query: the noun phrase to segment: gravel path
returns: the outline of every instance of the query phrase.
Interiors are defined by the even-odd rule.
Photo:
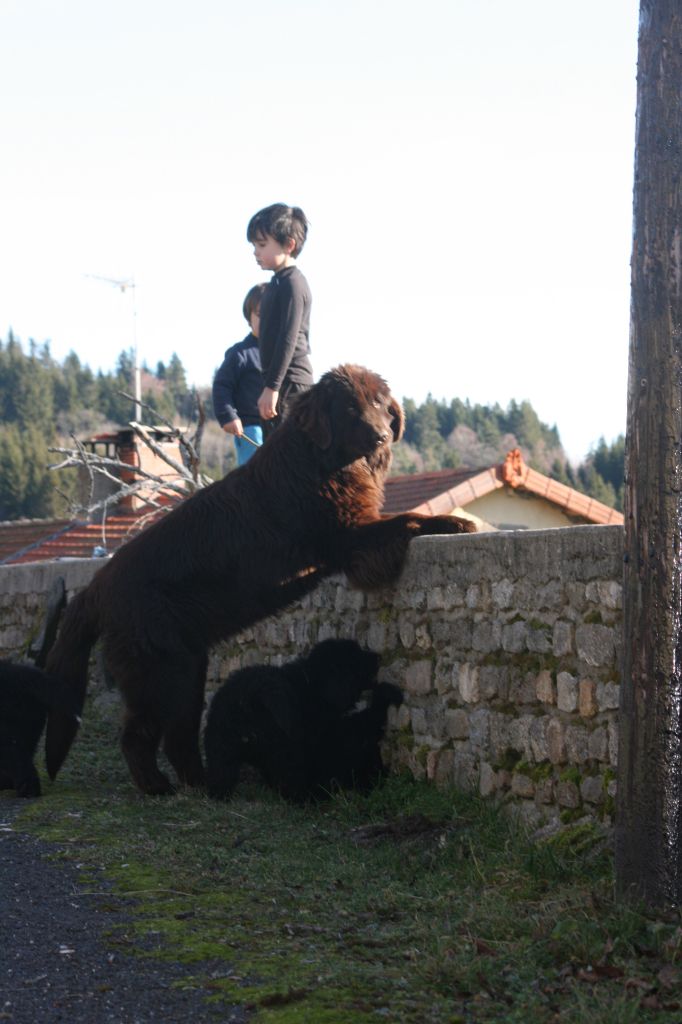
[[[128,955],[103,937],[106,932],[131,920],[125,901],[109,893],[106,882],[97,883],[97,893],[82,888],[75,865],[44,859],[60,848],[21,832],[14,822],[24,802],[0,794],[0,1022],[11,1024],[145,1024],[158,1021],[164,1024],[245,1024],[249,1017],[242,1007],[208,1007],[200,990],[175,990],[171,984],[186,975],[197,973],[201,967],[146,960]]]

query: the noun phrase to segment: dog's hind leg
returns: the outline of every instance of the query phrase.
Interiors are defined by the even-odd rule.
[[[205,682],[208,660],[204,655],[188,659],[186,664],[175,669],[182,674],[177,679],[171,707],[164,728],[164,751],[175,770],[181,783],[190,786],[202,786],[205,781],[204,771],[199,746],[200,723],[203,710]]]
[[[211,739],[207,738],[205,742],[205,749],[207,764],[207,791],[209,796],[216,799],[226,800],[230,799],[239,780],[241,764],[239,747],[230,748],[229,743],[225,746],[221,745],[219,736],[215,736]]]
[[[16,768],[15,773],[16,795],[23,798],[36,797],[41,796],[41,785],[37,771],[30,757],[23,759],[20,765]]]
[[[161,723],[155,715],[128,707],[126,711],[121,737],[121,747],[132,777],[138,788],[143,792],[150,795],[161,795],[172,794],[175,790],[168,778],[157,766],[157,753],[163,728]]]

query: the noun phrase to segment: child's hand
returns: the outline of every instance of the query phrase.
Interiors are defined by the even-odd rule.
[[[273,418],[277,415],[277,407],[279,392],[267,387],[264,388],[258,401],[258,408],[259,414],[263,420],[269,420]]]
[[[222,429],[227,433],[239,437],[243,436],[243,427],[241,419],[238,417],[233,420],[223,425]]]

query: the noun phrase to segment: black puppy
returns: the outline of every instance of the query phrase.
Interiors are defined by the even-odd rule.
[[[368,784],[382,769],[378,746],[385,724],[388,703],[400,703],[403,694],[389,684],[376,685],[380,659],[377,654],[363,649],[353,640],[329,640],[317,644],[308,655],[279,667],[259,665],[238,670],[227,679],[211,702],[204,737],[208,791],[211,796],[228,800],[236,786],[241,764],[250,764],[257,769],[266,783],[290,800],[300,802],[328,791],[336,785]],[[352,710],[365,690],[374,691],[369,707],[362,711]]]
[[[365,792],[372,788],[385,773],[380,750],[380,743],[384,735],[387,721],[388,707],[402,705],[403,695],[399,687],[389,683],[379,683],[372,690],[367,706],[361,710],[352,710],[342,716],[318,737],[309,737],[311,783],[321,791],[328,793],[334,788],[352,788]]]
[[[41,632],[30,650],[36,665],[0,661],[0,789],[15,789],[18,797],[40,796],[41,791],[40,782],[33,761],[38,743],[44,728],[49,709],[55,708],[76,718],[78,709],[75,700],[63,685],[42,670],[49,650],[54,641],[59,618],[66,602],[64,582],[60,576],[52,587]]]
[[[34,763],[35,752],[46,722],[48,710],[53,707],[77,717],[77,709],[75,701],[65,687],[38,668],[31,665],[0,661],[0,789],[15,789],[18,797],[36,797],[41,795],[40,781]]]

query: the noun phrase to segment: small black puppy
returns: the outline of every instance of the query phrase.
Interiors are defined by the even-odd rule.
[[[378,746],[385,728],[388,705],[402,703],[402,691],[389,684],[377,684],[380,656],[362,648],[353,640],[327,640],[316,645],[308,655],[281,666],[253,666],[236,671],[226,680],[211,702],[204,737],[208,792],[213,797],[228,799],[236,786],[241,764],[250,764],[257,769],[266,783],[290,800],[300,802],[327,794],[335,785],[368,788],[383,769]],[[365,690],[373,691],[368,707],[358,712],[353,708]]]
[[[75,702],[65,688],[42,670],[31,665],[0,661],[0,789],[15,789],[17,797],[36,797],[41,795],[40,781],[34,763],[35,752],[46,722],[48,709],[56,707],[77,717]]]
[[[72,697],[60,682],[43,671],[46,658],[55,638],[58,622],[66,602],[64,581],[60,576],[54,583],[50,593],[44,621],[40,634],[30,650],[35,665],[0,660],[0,789],[15,789],[18,797],[40,796],[41,790],[39,778],[33,761],[39,740],[45,726],[48,710],[54,707],[77,718],[78,710]]]
[[[310,736],[311,766],[312,783],[325,793],[329,793],[333,788],[351,788],[364,792],[372,788],[385,772],[380,750],[380,743],[385,731],[389,706],[399,707],[403,700],[403,694],[399,687],[389,683],[378,683],[372,690],[367,706],[360,710],[353,710],[341,716],[325,733],[321,733],[318,739]]]

